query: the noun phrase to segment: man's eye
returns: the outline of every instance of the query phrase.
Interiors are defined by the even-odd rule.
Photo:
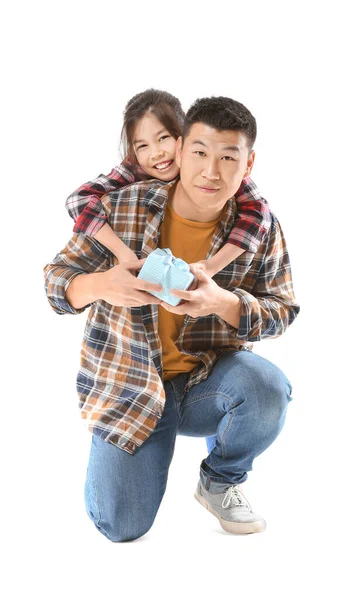
[[[202,151],[195,151],[194,153],[198,155],[199,156],[203,156],[206,154]]]
[[[230,161],[234,160],[233,157],[229,156],[225,156],[221,158],[223,158],[223,160],[227,160]]]

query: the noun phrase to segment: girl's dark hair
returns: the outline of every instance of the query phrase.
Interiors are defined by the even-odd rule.
[[[186,115],[182,135],[183,141],[188,136],[193,124],[201,122],[219,131],[227,130],[240,131],[245,135],[250,152],[255,142],[257,131],[256,120],[248,109],[242,104],[230,98],[224,97],[209,97],[199,99],[190,107]]]
[[[124,111],[124,120],[121,135],[121,142],[123,149],[124,155],[134,167],[138,165],[133,146],[133,131],[139,120],[149,113],[153,114],[176,140],[181,135],[185,116],[183,109],[179,100],[168,92],[157,90],[151,88],[132,97],[127,104]]]

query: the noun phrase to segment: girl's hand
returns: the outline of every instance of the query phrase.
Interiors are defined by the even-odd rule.
[[[126,250],[120,251],[120,253],[117,257],[120,263],[136,261],[138,260],[138,258],[134,252],[129,248],[124,249]]]
[[[129,262],[137,262],[138,258],[136,255],[130,248],[126,247],[126,248],[122,250],[120,248],[120,252],[115,256],[114,260],[114,264],[119,264],[124,266],[124,263]],[[131,270],[130,269],[130,273],[135,276],[136,275],[135,271]]]
[[[201,260],[195,263],[190,263],[189,265],[192,271],[196,268],[200,269],[204,271],[208,277],[212,277],[216,274],[210,266],[210,261],[208,260]]]

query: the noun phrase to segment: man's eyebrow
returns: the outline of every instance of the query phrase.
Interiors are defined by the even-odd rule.
[[[225,146],[221,149],[223,150],[227,150],[234,151],[240,153],[240,149],[239,146],[235,145],[228,145],[230,146]],[[207,145],[203,142],[200,140],[194,140],[193,139],[192,144],[199,144],[205,147],[207,147]]]
[[[232,146],[226,146],[223,148],[221,149],[226,150],[235,151],[239,153],[240,153],[240,149],[239,146],[235,145],[230,145]]]
[[[161,129],[154,134],[154,136],[158,136],[159,135],[165,131],[166,131],[166,128],[162,128],[164,129]],[[136,144],[141,142],[145,142],[145,140],[141,139],[139,140],[133,140],[133,144]]]
[[[205,144],[200,140],[194,140],[193,139],[192,144],[200,144],[205,147],[207,147],[206,144]]]

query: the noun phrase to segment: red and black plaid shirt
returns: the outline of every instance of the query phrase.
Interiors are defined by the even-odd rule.
[[[147,179],[142,171],[136,174],[126,161],[117,166],[107,175],[100,174],[96,179],[82,185],[69,196],[66,202],[66,207],[70,215],[75,221],[73,232],[90,236],[94,236],[100,229],[106,221],[106,216],[101,201],[102,196],[106,194],[143,179]],[[265,235],[270,228],[271,220],[270,212],[267,201],[262,197],[257,187],[250,177],[243,180],[239,189],[235,195],[238,211],[236,222],[226,242],[235,245],[246,251],[256,253]]]

